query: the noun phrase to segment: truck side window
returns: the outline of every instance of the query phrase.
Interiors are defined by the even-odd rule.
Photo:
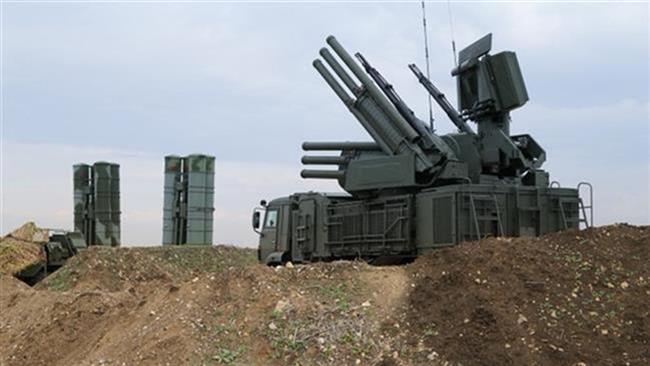
[[[272,210],[267,210],[265,220],[264,228],[275,228],[277,225],[277,218],[278,212],[277,208]]]

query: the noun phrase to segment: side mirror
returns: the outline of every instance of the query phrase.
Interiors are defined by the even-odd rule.
[[[252,225],[254,230],[256,231],[259,229],[260,223],[260,211],[254,211],[252,218]]]

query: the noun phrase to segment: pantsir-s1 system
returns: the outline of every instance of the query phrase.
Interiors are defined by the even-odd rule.
[[[374,142],[304,142],[304,151],[333,151],[338,153],[302,157],[302,163],[308,165],[331,165],[334,169],[305,169],[301,173],[302,178],[336,179],[348,194],[298,193],[265,202],[253,215],[253,227],[260,234],[259,259],[264,263],[307,262],[347,258],[377,259],[414,257],[425,251],[490,236],[534,236],[590,224],[585,211],[594,205],[585,206],[579,196],[579,188],[563,188],[549,182],[549,174],[540,168],[546,159],[545,150],[528,134],[510,135],[510,111],[522,106],[529,100],[515,52],[506,51],[491,55],[491,33],[461,51],[458,56],[458,66],[450,73],[457,79],[458,111],[453,107],[439,90],[413,65],[408,66],[422,85],[441,107],[458,129],[457,133],[439,136],[420,120],[376,69],[358,52],[354,59],[332,35],[326,41],[338,58],[325,47],[320,50],[321,59],[314,60],[313,65],[333,91],[372,138]],[[591,198],[591,185],[583,183],[588,189]],[[261,211],[266,215],[261,223]],[[476,124],[475,131],[468,122]]]

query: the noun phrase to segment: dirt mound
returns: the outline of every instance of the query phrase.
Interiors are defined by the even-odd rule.
[[[0,293],[4,291],[10,292],[24,290],[29,289],[29,286],[23,282],[11,275],[0,273]]]
[[[42,249],[42,245],[48,241],[49,237],[49,231],[44,229],[38,228],[33,222],[29,222],[4,237],[0,238],[0,273],[14,275],[20,272],[45,261],[45,254]]]
[[[0,361],[9,365],[128,364],[160,365],[203,364],[283,365],[289,363],[354,363],[357,359],[371,362],[382,354],[381,342],[376,335],[380,325],[372,318],[373,295],[360,279],[360,274],[381,271],[365,264],[348,262],[272,268],[256,264],[256,251],[226,247],[202,248],[196,247],[168,248],[92,248],[73,259],[35,288],[24,288],[0,293],[0,306],[7,310],[0,315],[0,350]]]
[[[11,237],[18,240],[37,243],[46,243],[49,239],[49,230],[40,228],[33,222],[27,222],[19,228],[15,230],[4,237]]]
[[[408,270],[415,287],[410,294],[405,319],[414,329],[409,338],[411,344],[422,344],[446,359],[466,365],[577,364],[647,364],[650,360],[650,326],[648,305],[650,298],[650,241],[648,228],[619,225],[583,231],[570,231],[537,238],[496,238],[433,252],[417,260]]]
[[[240,266],[256,263],[256,251],[249,249],[236,248],[231,246],[194,246],[138,248],[93,246],[68,260],[65,267],[56,272],[37,285],[38,288],[60,290],[81,289],[114,292],[132,288],[155,287],[157,283],[164,284],[172,282],[181,282],[194,278],[197,274],[217,272],[232,266]]]
[[[8,275],[1,278],[0,306],[3,310],[0,322],[0,364],[17,365],[64,365],[119,364],[169,365],[186,364],[202,359],[196,353],[200,340],[195,331],[200,318],[211,312],[219,292],[197,277],[207,272],[223,270],[229,266],[243,266],[255,262],[254,251],[230,247],[120,248],[92,247],[73,258],[63,267],[34,288],[27,287]]]
[[[648,228],[620,225],[582,231],[571,231],[538,238],[490,239],[429,253],[408,266],[373,267],[361,262],[336,262],[271,268],[256,263],[256,251],[227,247],[92,248],[69,260],[67,264],[33,289],[8,276],[0,276],[0,365],[33,365],[209,365],[216,364],[259,365],[313,364],[332,365],[418,365],[619,364],[644,365],[650,363],[649,340]]]

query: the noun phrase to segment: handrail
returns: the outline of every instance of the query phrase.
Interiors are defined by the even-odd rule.
[[[593,187],[591,183],[584,181],[577,184],[578,195],[580,195],[580,190],[583,186],[588,188],[589,200],[589,205],[585,206],[584,204],[581,204],[586,227],[593,227],[593,216],[594,212],[593,199]],[[590,217],[588,223],[587,220],[585,209],[589,209]]]

